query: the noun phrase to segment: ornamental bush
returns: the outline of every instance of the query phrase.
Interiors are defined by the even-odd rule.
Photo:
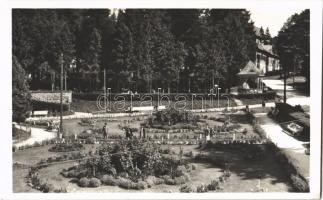
[[[83,178],[79,179],[78,184],[80,187],[88,187],[90,182],[90,180],[86,177],[81,177]]]
[[[89,181],[89,187],[98,187],[102,184],[101,183],[100,179],[96,178],[91,178]]]
[[[306,181],[303,180],[300,176],[293,174],[290,177],[290,178],[292,181],[293,186],[298,190],[296,191],[303,192],[307,192],[309,191],[309,187]]]
[[[179,190],[180,190],[181,193],[190,193],[194,192],[194,191],[190,185],[184,185],[182,186],[181,186]]]
[[[196,192],[199,193],[204,193],[209,191],[207,186],[203,184],[202,184],[198,186],[197,185]]]
[[[219,181],[217,180],[212,180],[210,184],[207,185],[208,190],[210,191],[214,191],[219,189],[220,188],[219,183]]]
[[[103,175],[100,179],[102,183],[102,184],[107,185],[114,186],[118,185],[118,183],[116,179],[112,176],[110,175]]]

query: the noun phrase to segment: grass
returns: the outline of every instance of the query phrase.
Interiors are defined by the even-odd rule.
[[[133,118],[127,117],[121,117],[114,121],[109,121],[107,118],[98,120],[93,128],[100,128],[98,129],[103,128],[105,122],[106,122],[108,127],[109,131],[108,135],[120,135],[124,136],[126,134],[119,127],[119,125],[124,126],[128,125],[129,127],[136,128],[140,129],[140,123],[144,122],[143,121],[143,118],[137,118],[141,120],[134,120]],[[92,128],[91,126],[83,126],[79,125],[80,120],[78,119],[73,119],[69,120],[64,120],[64,122],[63,127],[67,135],[71,135],[78,134],[90,128]],[[134,135],[140,134],[138,133],[134,133]],[[128,122],[128,120],[133,120]]]
[[[28,173],[28,169],[24,169],[13,167],[13,187],[13,192],[16,193],[39,193],[41,192],[37,190],[32,188],[26,184],[26,178],[25,178]]]
[[[161,145],[165,149],[170,149],[171,154],[168,156],[178,156],[181,147],[183,150],[184,154],[190,152],[194,155],[202,153],[216,160],[223,160],[228,161],[232,174],[228,181],[223,184],[223,189],[219,192],[249,192],[257,186],[260,178],[262,187],[267,188],[269,192],[288,192],[293,191],[288,178],[279,164],[275,162],[273,155],[267,154],[263,161],[255,161],[245,160],[245,153],[240,151],[229,149],[213,149],[203,150],[197,149],[197,145]],[[74,161],[57,164],[53,164],[39,170],[39,175],[41,179],[55,186],[66,187],[68,192],[142,192],[142,191],[126,190],[118,187],[108,186],[102,186],[98,188],[81,188],[70,179],[66,178],[59,174],[62,170],[75,165]],[[184,158],[198,167],[191,175],[191,180],[186,183],[194,187],[203,184],[208,184],[213,180],[219,177],[223,174],[223,169],[211,162],[200,161],[195,160],[189,157]],[[33,165],[37,163],[42,159],[67,153],[48,152],[48,150],[52,145],[39,147],[13,153],[13,161]],[[13,168],[13,184],[14,192],[38,192],[26,185],[24,178],[28,174],[28,169],[23,169]],[[250,123],[250,119],[246,117],[244,113],[240,112],[234,114],[230,114],[231,122],[238,123],[242,128],[246,128],[249,135],[255,134]],[[169,185],[156,185],[143,191],[143,192],[179,192],[180,185],[173,186]],[[87,128],[78,124],[79,120],[67,120],[63,122],[65,130],[70,134],[81,131]],[[118,125],[126,122],[132,118],[123,117],[116,121],[107,121],[110,133],[123,134]],[[212,112],[209,113],[205,113],[208,117],[201,123],[205,125],[206,123],[210,126],[223,124],[224,123],[208,119],[211,117],[216,117],[220,113]],[[298,164],[300,168],[305,170],[306,165],[302,163],[309,159],[308,157],[299,156]],[[137,128],[143,120],[143,118],[139,120],[133,120],[128,124]],[[86,149],[83,151],[88,151],[95,148],[98,145],[85,145]],[[98,127],[102,127],[105,120],[101,120],[96,123]]]
[[[13,127],[12,130],[12,139],[13,139],[15,143],[26,140],[31,136],[31,132],[30,132],[23,130]]]
[[[267,188],[269,192],[288,192],[293,190],[284,172],[280,167],[278,163],[274,162],[273,155],[266,155],[266,159],[259,161],[250,161],[244,160],[244,156],[242,152],[236,151],[229,149],[222,149],[212,150],[214,149],[203,150],[197,149],[195,145],[191,145],[189,146],[181,146],[184,153],[191,152],[195,155],[199,154],[200,152],[214,159],[225,160],[229,163],[230,170],[232,174],[228,181],[222,184],[223,189],[219,192],[250,192],[250,189],[255,188],[261,178],[261,186]],[[142,191],[128,190],[117,187],[109,186],[102,186],[98,188],[81,188],[70,179],[66,178],[59,174],[63,169],[73,166],[75,162],[67,162],[69,163],[58,164],[54,164],[39,170],[39,177],[50,184],[61,187],[66,187],[68,192],[142,192]],[[186,183],[194,187],[203,184],[208,184],[213,180],[219,178],[223,173],[223,169],[209,162],[201,161],[196,161],[189,158],[186,158],[197,167],[191,174],[191,180]],[[13,175],[14,179],[13,184],[14,192],[38,192],[25,185],[23,177],[27,174],[28,170],[20,169],[13,169]],[[173,186],[169,185],[156,185],[143,191],[145,192],[179,192],[180,185]],[[172,156],[178,156],[180,149],[180,145],[163,145],[162,148],[169,148],[173,152]],[[37,156],[44,154],[42,150],[38,148],[33,153]]]

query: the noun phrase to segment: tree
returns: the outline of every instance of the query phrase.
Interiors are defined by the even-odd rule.
[[[12,105],[13,115],[12,120],[16,122],[24,122],[27,116],[27,111],[29,110],[30,106],[30,99],[31,97],[29,93],[27,81],[27,77],[24,69],[23,69],[16,56],[13,56],[12,61]]]
[[[213,31],[217,37],[217,43],[221,48],[221,57],[223,61],[224,72],[226,72],[225,76],[226,88],[230,91],[231,87],[237,84],[236,75],[245,64],[250,60],[254,60],[256,49],[256,42],[253,23],[250,19],[250,13],[243,9],[215,9],[209,11],[208,16],[208,20],[212,27],[213,25]]]
[[[309,46],[310,42],[309,25],[310,25],[309,14],[310,13],[308,9],[306,9],[299,14],[295,14],[289,18],[280,31],[277,37],[277,51],[280,58],[280,62],[284,70],[288,72],[295,69],[296,71],[296,66],[300,65],[300,72],[306,79],[306,88],[309,93],[310,81],[310,64],[309,66],[310,51]]]

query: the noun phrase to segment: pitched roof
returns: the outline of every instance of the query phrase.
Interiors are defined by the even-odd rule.
[[[261,36],[260,33],[260,28],[255,26],[254,27],[254,31],[256,35],[256,36],[260,37]]]
[[[266,45],[261,43],[257,43],[257,47],[259,51],[260,50],[263,51],[269,54],[274,57],[278,57],[277,55],[273,53],[273,46],[271,45]]]
[[[245,66],[237,75],[239,76],[248,75],[252,75],[257,76],[261,74],[261,72],[256,66],[254,62],[250,61],[248,61],[248,62]]]

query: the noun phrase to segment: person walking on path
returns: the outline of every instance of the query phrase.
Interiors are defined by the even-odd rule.
[[[103,127],[103,137],[104,139],[108,139],[108,127],[106,121]]]

